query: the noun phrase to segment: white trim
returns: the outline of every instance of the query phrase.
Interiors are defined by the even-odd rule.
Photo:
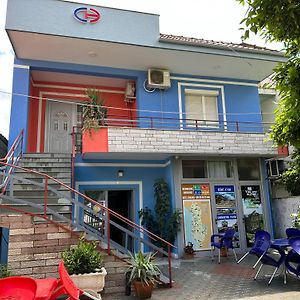
[[[82,91],[86,91],[87,88],[77,87],[65,85],[59,85],[43,84],[39,84],[33,83],[33,86],[36,87],[50,88],[63,89],[75,90]],[[125,94],[125,90],[123,91],[118,90],[102,89],[95,89],[99,92],[103,92],[119,94]]]
[[[192,95],[210,96],[216,96],[216,97],[220,95],[219,91],[213,90],[202,90],[196,89],[198,90],[192,89],[187,89],[185,88],[184,90],[185,94]]]
[[[154,164],[138,163],[134,164],[136,163],[75,163],[75,167],[140,167],[159,168],[163,168],[168,166],[171,162],[169,160],[168,162],[159,164],[159,163]]]
[[[38,111],[38,119],[37,136],[37,153],[40,153],[41,141],[41,127],[42,111],[42,104],[43,92],[40,91],[39,94]]]
[[[24,65],[14,64],[14,68],[25,69],[30,69],[30,66]]]
[[[183,125],[182,120],[183,116],[182,109],[182,101],[181,90],[181,86],[180,82],[177,83],[178,87],[178,97],[179,117],[181,121],[180,122],[180,130],[183,130]]]
[[[172,80],[176,80],[181,81],[179,80],[185,81],[189,81],[209,83],[226,84],[236,85],[251,86],[257,87],[258,85],[258,83],[251,83],[236,81],[238,82],[222,80],[203,79],[196,78],[182,77],[180,77],[172,76],[170,77]]]
[[[225,97],[224,86],[222,85],[209,85],[193,83],[179,82],[178,83],[178,97],[179,105],[180,125],[180,129],[183,130],[183,122],[182,118],[183,114],[182,109],[182,98],[181,93],[182,95],[181,87],[187,86],[198,87],[205,87],[209,88],[220,89],[221,91],[221,97],[223,114],[224,130],[225,131],[227,131],[227,119],[226,112]]]

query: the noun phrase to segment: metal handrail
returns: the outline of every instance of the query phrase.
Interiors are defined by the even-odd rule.
[[[106,213],[107,223],[110,224],[110,217],[113,216],[120,220],[131,227],[132,229],[136,230],[141,234],[146,235],[150,240],[159,241],[165,245],[168,249],[167,254],[168,252],[169,276],[170,283],[169,281],[170,288],[172,284],[171,273],[171,248],[175,248],[177,247],[141,226],[128,219],[112,210],[106,207],[94,200],[80,192],[70,187],[64,183],[52,177],[47,174],[15,165],[0,161],[0,166],[9,167],[15,169],[21,170],[25,172],[38,175],[44,177],[44,207],[43,218],[47,219],[48,195],[48,190],[53,191],[53,189],[48,186],[50,180],[58,184],[66,189],[74,195],[81,197],[86,200],[90,203],[97,206]],[[106,239],[107,237],[107,250],[108,254],[111,254],[110,228],[108,225]],[[162,249],[155,249],[159,252],[165,254],[166,252]],[[4,195],[3,190],[1,194],[0,192],[0,197]],[[6,174],[8,178],[12,174]],[[4,204],[0,204],[0,206],[7,206]],[[36,184],[39,186],[41,184]]]
[[[11,147],[4,158],[0,159],[0,163],[3,162],[10,162],[14,166],[16,162],[17,164],[19,160],[22,156],[23,151],[23,147],[24,129],[23,128],[13,143]],[[5,176],[2,180],[2,182],[0,185],[1,193],[4,193],[9,183],[9,176]],[[6,173],[8,175],[13,173],[14,169],[12,166]],[[16,157],[16,150],[20,147],[19,151]]]

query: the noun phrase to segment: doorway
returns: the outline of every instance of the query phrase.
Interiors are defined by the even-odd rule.
[[[47,113],[45,131],[45,152],[56,153],[72,153],[72,131],[74,125],[75,127],[77,120],[76,116],[77,110],[77,106],[73,104],[55,102],[47,101]]]
[[[113,190],[108,192],[107,202],[108,208],[121,215],[128,219],[133,220],[132,190]],[[127,230],[131,230],[130,226],[118,218],[111,216],[111,221],[115,223],[110,225],[110,236],[112,240],[126,248],[132,252],[132,238],[124,233],[118,226],[121,226]]]

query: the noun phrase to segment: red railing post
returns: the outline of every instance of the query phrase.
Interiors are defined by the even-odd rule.
[[[168,264],[169,280],[169,286],[171,289],[172,285],[172,278],[171,263],[171,247],[169,243],[168,245]]]
[[[44,217],[48,216],[47,215],[47,211],[48,197],[48,177],[45,176],[44,179],[45,177],[45,183],[44,198]]]
[[[107,228],[107,251],[109,255],[110,253],[110,213],[108,209],[107,212],[107,226],[106,224]]]

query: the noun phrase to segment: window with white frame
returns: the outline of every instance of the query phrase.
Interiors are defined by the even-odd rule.
[[[217,98],[220,92],[213,90],[205,90],[185,89],[185,112],[186,126],[191,127],[219,127],[218,121],[218,117]]]

